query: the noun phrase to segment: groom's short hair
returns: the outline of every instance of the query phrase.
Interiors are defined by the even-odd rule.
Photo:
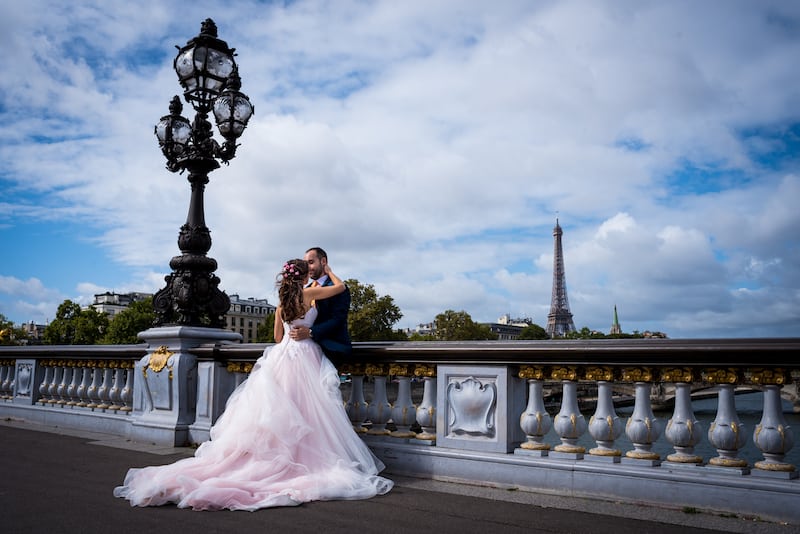
[[[313,248],[309,248],[306,252],[307,253],[314,251],[319,259],[326,259],[327,261],[327,255],[325,251],[322,248],[318,247],[311,247]]]

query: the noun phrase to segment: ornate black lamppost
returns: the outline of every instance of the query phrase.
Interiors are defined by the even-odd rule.
[[[214,273],[218,262],[206,255],[211,246],[210,230],[205,226],[203,196],[209,173],[220,166],[218,160],[227,163],[234,158],[237,146],[236,141],[242,134],[255,109],[247,96],[239,91],[241,84],[235,59],[235,50],[217,37],[217,27],[210,18],[202,23],[200,33],[179,50],[173,64],[184,91],[184,99],[195,108],[196,114],[192,123],[181,115],[183,106],[178,96],[174,96],[169,106],[170,115],[163,116],[154,129],[162,151],[167,160],[167,168],[172,172],[188,171],[188,180],[191,185],[191,199],[186,223],[180,229],[178,244],[182,254],[171,259],[172,273],[165,277],[166,285],[154,295],[154,307],[157,317],[157,325],[205,326],[215,328],[224,327],[223,320],[230,306],[230,298],[218,288],[220,280]],[[226,141],[221,145],[213,138],[212,126],[207,116],[212,110],[220,133]]]

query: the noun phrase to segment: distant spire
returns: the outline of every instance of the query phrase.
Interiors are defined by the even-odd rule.
[[[611,327],[610,334],[620,334],[622,333],[620,324],[619,323],[617,309],[616,305],[614,305],[614,311],[613,322]]]

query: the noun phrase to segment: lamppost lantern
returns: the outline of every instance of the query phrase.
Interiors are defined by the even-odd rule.
[[[189,120],[182,116],[181,113],[183,107],[177,95],[173,97],[169,107],[170,114],[162,117],[155,127],[155,133],[158,139],[162,151],[168,162],[167,167],[174,172],[178,168],[172,168],[177,166],[177,159],[188,153],[188,146],[192,133],[192,129]]]
[[[237,67],[234,58],[235,49],[229,48],[226,42],[218,39],[217,25],[209,18],[202,23],[200,34],[186,43],[179,51],[174,61],[174,68],[184,89],[184,98],[194,106],[197,111],[208,112],[217,96],[221,93],[229,77]]]
[[[170,172],[188,171],[188,180],[191,185],[191,199],[186,223],[180,229],[178,244],[182,254],[171,259],[172,273],[165,277],[166,285],[154,295],[154,309],[156,313],[156,325],[179,325],[221,328],[230,305],[230,298],[218,288],[220,280],[214,273],[218,263],[206,255],[211,246],[210,230],[205,225],[203,192],[209,180],[208,174],[220,166],[219,161],[227,163],[236,156],[236,140],[241,136],[254,112],[254,107],[247,96],[240,92],[241,82],[235,60],[235,50],[218,38],[216,24],[209,18],[202,23],[200,34],[179,48],[173,65],[184,90],[183,97],[197,111],[192,122],[181,115],[183,108],[179,96],[174,96],[169,105],[170,114],[163,116],[155,126],[155,133]],[[213,137],[213,128],[207,117],[212,110],[220,133],[225,140],[221,146]]]
[[[227,161],[226,157],[226,150],[230,150],[232,158],[236,147],[235,141],[241,136],[250,118],[254,112],[254,107],[247,96],[239,91],[241,87],[241,80],[238,74],[238,68],[236,68],[227,81],[226,87],[214,103],[213,111],[220,133],[227,140],[223,146],[223,154],[222,159]]]

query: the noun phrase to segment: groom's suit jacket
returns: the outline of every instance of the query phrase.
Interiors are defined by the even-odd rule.
[[[312,337],[321,347],[328,358],[335,364],[340,363],[352,352],[351,340],[349,335],[347,321],[351,300],[351,296],[348,288],[343,292],[330,298],[317,300],[315,304],[318,312],[317,317],[312,327]],[[334,285],[329,278],[324,281],[323,286]]]

